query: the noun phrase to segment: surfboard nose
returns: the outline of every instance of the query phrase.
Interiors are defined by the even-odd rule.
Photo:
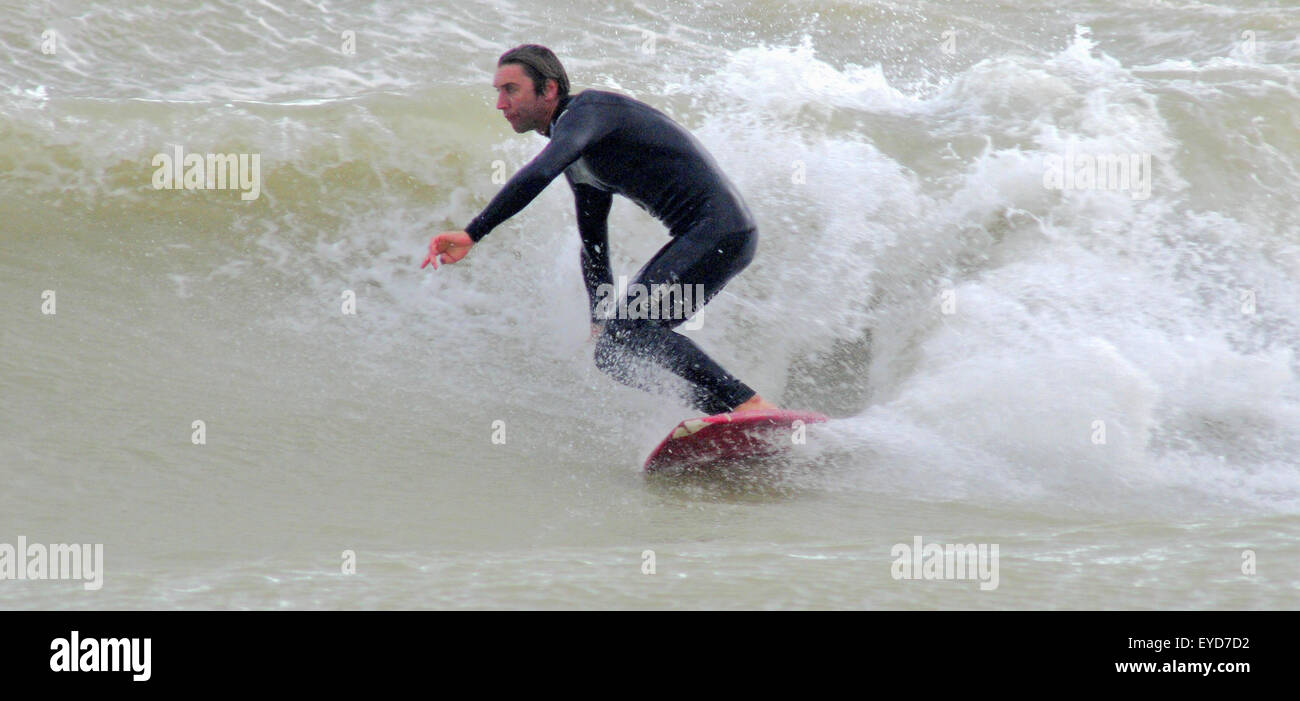
[[[695,433],[706,426],[707,422],[702,419],[692,419],[684,421],[673,431],[672,438],[677,439],[691,435]]]

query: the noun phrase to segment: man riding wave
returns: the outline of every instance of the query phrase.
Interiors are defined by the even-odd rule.
[[[613,279],[609,261],[607,219],[614,193],[628,197],[667,226],[672,239],[645,264],[631,282],[640,289],[680,289],[688,285],[704,293],[694,304],[697,311],[753,259],[757,243],[757,227],[743,199],[706,150],[690,133],[651,106],[616,93],[589,90],[570,96],[568,76],[555,54],[540,45],[521,45],[500,56],[494,80],[498,107],[517,134],[533,130],[551,139],[548,146],[509,180],[480,214],[461,231],[445,231],[433,237],[423,265],[458,262],[495,227],[524,208],[562,171],[573,190],[582,245],[581,266],[590,304],[593,334],[599,334],[595,352],[596,366],[619,381],[641,389],[654,390],[634,368],[639,361],[665,369],[690,383],[692,405],[707,414],[778,409],[714,362],[693,341],[673,330],[690,315],[682,313],[650,314],[620,314],[605,319]]]

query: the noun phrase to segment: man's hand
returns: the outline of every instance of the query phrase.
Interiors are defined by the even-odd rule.
[[[474,243],[467,233],[463,231],[445,231],[431,238],[429,246],[429,253],[421,265],[421,269],[432,263],[436,269],[440,263],[447,264],[456,262],[464,258]]]

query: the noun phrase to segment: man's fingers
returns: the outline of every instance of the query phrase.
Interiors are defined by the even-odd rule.
[[[455,255],[455,250],[464,246],[459,245],[449,237],[440,234],[432,239],[429,246],[429,252],[421,265],[421,269],[431,264],[436,270],[440,264],[450,264],[460,259],[464,254]]]
[[[436,236],[430,241],[429,252],[421,265],[421,270],[432,263],[435,270],[438,268],[439,258],[443,248],[444,241],[440,236]]]

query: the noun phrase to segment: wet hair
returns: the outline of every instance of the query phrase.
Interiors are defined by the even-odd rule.
[[[498,61],[498,67],[511,63],[520,65],[533,82],[537,96],[544,95],[546,80],[555,80],[557,84],[557,98],[563,98],[569,95],[570,84],[566,72],[556,55],[549,49],[543,46],[534,44],[524,44],[511,49],[502,54]]]

